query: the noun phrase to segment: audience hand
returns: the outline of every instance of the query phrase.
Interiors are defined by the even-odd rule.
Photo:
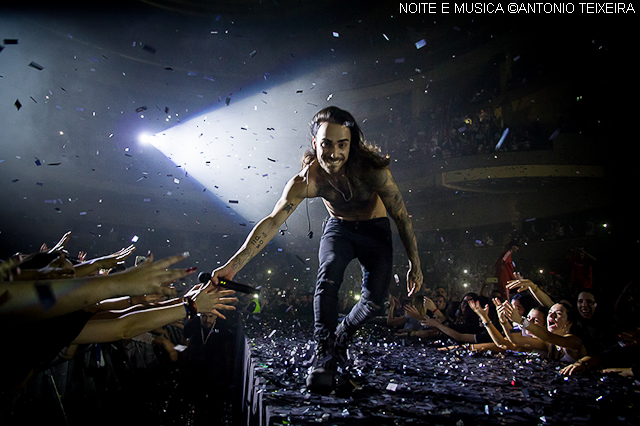
[[[578,361],[565,367],[560,370],[560,373],[564,375],[568,375],[581,374],[587,371],[587,365],[582,362]]]
[[[132,305],[136,305],[151,306],[163,301],[167,300],[167,296],[159,294],[145,294],[147,295],[133,296],[130,297]]]
[[[413,306],[410,305],[405,307],[405,313],[406,315],[419,321],[423,319],[424,318],[417,309]]]
[[[21,264],[33,261],[37,263],[38,257],[44,256],[48,258],[55,256],[46,266],[39,269],[23,269],[25,268],[15,269],[16,273],[13,274],[13,280],[18,281],[52,280],[59,279],[75,278],[75,272],[72,264],[67,260],[64,251],[55,252],[50,251],[47,253],[34,253],[23,258]]]
[[[78,276],[85,276],[93,273],[100,269],[110,269],[115,267],[120,264],[123,264],[125,259],[131,255],[136,250],[133,244],[129,246],[109,255],[104,256],[86,261],[75,266]]]
[[[505,301],[497,307],[499,317],[501,314],[509,321],[518,323],[522,322],[522,318],[520,314],[513,307],[509,301]]]
[[[421,322],[421,324],[431,327],[436,327],[441,324],[436,320],[432,318],[426,317]]]
[[[19,255],[16,255],[0,263],[0,281],[13,281],[15,272],[14,270],[17,268],[22,261]]]
[[[212,290],[207,289],[208,285],[198,285],[201,287],[194,296],[192,296],[196,303],[196,309],[200,312],[212,312],[221,318],[226,319],[224,315],[220,313],[220,310],[236,310],[236,307],[232,305],[238,302],[238,298],[234,297],[229,297],[236,293],[234,290],[224,290],[219,287],[217,287]]]
[[[532,280],[524,279],[519,273],[515,273],[514,276],[517,279],[508,282],[506,287],[510,290],[517,289],[518,293],[529,290],[533,291],[537,288],[536,284],[531,281]]]
[[[119,288],[118,294],[125,295],[136,296],[148,294],[159,294],[167,296],[174,296],[177,290],[168,286],[175,281],[195,272],[195,268],[181,269],[167,269],[167,267],[188,257],[188,253],[178,255],[155,261],[152,254],[149,254],[148,260],[137,266],[131,267],[124,271],[105,276],[113,280]]]
[[[424,301],[423,302],[425,309],[433,312],[437,310],[437,308],[435,304],[430,298],[426,297],[424,297]]]
[[[612,373],[616,373],[623,377],[631,378],[635,376],[634,375],[632,368],[608,368],[601,371],[602,373],[607,374]]]
[[[470,300],[469,303],[470,308],[478,315],[483,322],[488,322],[489,320],[489,306],[487,305],[486,304],[484,308],[482,308],[480,303],[481,302],[477,301]]]
[[[59,241],[53,248],[49,249],[47,247],[46,243],[43,243],[40,249],[40,252],[43,252],[52,253],[59,250],[64,250],[65,247],[70,238],[71,232],[72,231],[67,231],[62,237]]]

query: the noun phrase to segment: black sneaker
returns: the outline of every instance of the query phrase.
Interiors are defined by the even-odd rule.
[[[335,387],[335,380],[337,364],[333,339],[324,339],[317,343],[311,368],[306,380],[307,389],[314,393],[323,395],[327,395],[333,391]]]

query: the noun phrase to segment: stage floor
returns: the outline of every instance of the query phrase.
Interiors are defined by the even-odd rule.
[[[453,425],[564,424],[571,425],[594,424],[640,424],[640,386],[632,380],[613,375],[591,374],[567,377],[558,374],[563,363],[541,359],[536,355],[515,353],[481,354],[462,348],[446,351],[441,349],[452,342],[431,342],[397,337],[385,325],[369,324],[357,333],[354,340],[355,366],[350,379],[337,391],[328,396],[311,394],[305,387],[307,364],[313,353],[311,318],[279,318],[262,315],[245,321],[253,373],[251,397],[254,412],[250,424],[279,425],[327,424],[334,425],[393,425],[416,424]]]

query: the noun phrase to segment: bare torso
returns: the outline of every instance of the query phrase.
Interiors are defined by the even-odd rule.
[[[387,211],[380,197],[374,188],[374,175],[369,179],[347,179],[344,174],[338,178],[328,176],[319,166],[316,161],[309,166],[309,198],[321,197],[330,216],[349,221],[359,221],[382,217],[387,217]]]

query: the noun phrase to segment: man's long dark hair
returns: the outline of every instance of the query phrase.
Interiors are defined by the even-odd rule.
[[[351,113],[334,106],[330,106],[316,113],[310,124],[311,137],[315,138],[319,127],[324,122],[337,124],[346,126],[350,129],[351,139],[349,157],[345,166],[345,172],[348,177],[355,177],[356,173],[372,169],[380,169],[388,166],[390,162],[389,157],[381,155],[376,147],[366,142],[363,133]],[[303,167],[312,163],[316,158],[316,153],[313,147],[304,153],[302,161]]]

